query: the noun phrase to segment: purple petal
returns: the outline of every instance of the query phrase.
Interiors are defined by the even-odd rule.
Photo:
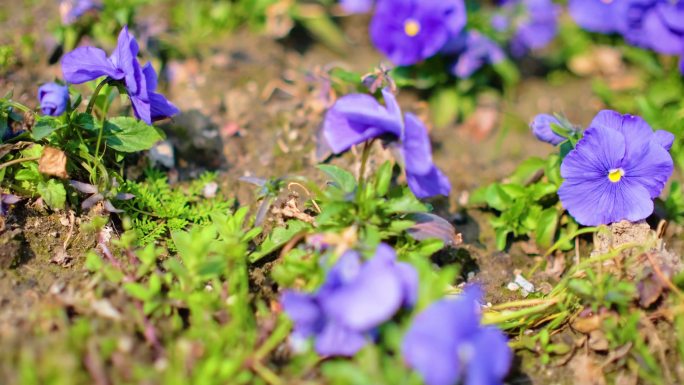
[[[21,199],[20,197],[12,194],[2,194],[1,199],[2,203],[12,205],[18,203]]]
[[[402,288],[402,295],[404,299],[402,306],[411,307],[415,305],[417,301],[419,292],[419,278],[418,273],[412,265],[402,262],[396,263],[396,274],[399,276]]]
[[[149,101],[139,97],[135,96],[129,95],[130,101],[136,117],[141,120],[148,124],[152,124],[151,111],[151,106]]]
[[[316,333],[322,329],[324,321],[323,316],[318,305],[315,300],[311,295],[303,294],[291,291],[286,291],[281,298],[281,303],[285,312],[294,324],[295,332],[303,337],[307,337]]]
[[[166,99],[163,95],[156,93],[149,93],[150,103],[150,113],[152,121],[162,120],[175,115],[181,111],[177,107]]]
[[[117,208],[113,206],[113,205],[109,200],[105,200],[104,203],[104,208],[107,212],[112,213],[122,213],[125,211],[123,210],[117,209]]]
[[[451,189],[451,185],[447,177],[435,166],[426,174],[420,175],[411,173],[407,168],[406,172],[407,180],[409,187],[416,197],[420,199],[428,198],[440,195],[447,196],[450,194]]]
[[[495,64],[505,60],[505,55],[503,51],[495,42],[475,31],[468,31],[464,48],[452,68],[452,73],[460,78],[468,78],[480,68],[487,64]]]
[[[327,356],[352,356],[367,344],[368,340],[364,334],[352,330],[334,322],[328,322],[322,331],[317,337],[315,341],[315,349],[320,355]]]
[[[401,350],[404,360],[414,369],[419,372],[428,385],[452,385],[456,383],[461,375],[462,369],[458,355],[459,347],[478,332],[480,317],[476,300],[477,296],[477,290],[467,292],[455,300],[447,299],[435,302],[418,315],[413,321],[403,340]]]
[[[623,178],[631,183],[638,184],[646,188],[649,193],[651,198],[655,198],[659,196],[673,172],[674,167],[672,158],[666,149],[659,143],[654,140],[645,142],[642,150],[629,157],[624,165],[625,174]]]
[[[68,87],[52,82],[51,83],[47,83],[41,86],[38,91],[38,97],[43,114],[51,116],[60,116],[65,112],[69,101],[69,94]]]
[[[370,12],[372,8],[375,0],[341,0],[340,3],[341,7],[348,13],[365,13]]]
[[[404,159],[404,163],[407,170],[414,174],[423,175],[429,173],[434,166],[432,160],[432,150],[429,136],[427,130],[421,121],[414,114],[406,113],[404,121],[405,123],[404,130],[401,137],[402,145],[402,151]]]
[[[621,162],[625,155],[626,148],[625,139],[623,135],[615,129],[592,126],[585,132],[584,136],[577,144],[574,150],[569,153],[565,158],[561,166],[561,176],[566,179],[582,181],[589,180],[608,181],[607,176],[610,170],[621,167]]]
[[[394,263],[373,259],[365,264],[356,279],[327,296],[321,298],[321,303],[326,313],[333,319],[353,330],[362,331],[368,331],[388,320],[396,313],[403,303],[403,291],[402,282],[392,267]]]
[[[120,32],[117,43],[117,46],[110,57],[110,61],[118,68],[125,72],[126,86],[130,94],[137,95],[140,91],[140,80],[135,77],[141,75],[141,70],[137,58],[139,47],[136,40],[129,32],[127,26],[124,26]],[[135,73],[140,71],[140,75]]]
[[[554,132],[551,126],[552,124],[561,125],[561,123],[554,117],[550,115],[546,114],[540,114],[535,117],[530,126],[535,137],[541,141],[549,143],[553,145],[557,145],[565,141],[567,139],[559,135]]]
[[[129,200],[135,198],[135,196],[134,194],[126,193],[119,193],[115,195],[115,199],[118,200]]]
[[[500,330],[493,327],[487,327],[478,332],[469,346],[472,355],[468,361],[465,385],[482,385],[501,384],[509,371],[513,357],[513,353],[508,345],[508,339]]]
[[[399,136],[403,123],[372,97],[364,94],[352,94],[340,98],[326,115],[323,126],[323,133],[326,140],[334,152],[338,154],[347,150],[352,146],[387,133]]]
[[[97,187],[93,185],[73,180],[72,180],[68,182],[70,185],[80,192],[87,194],[96,194],[98,191]]]
[[[586,180],[576,179],[564,181],[559,189],[558,194],[563,205],[580,224],[587,226],[594,226],[628,220],[634,222],[644,219],[652,213],[654,206],[648,190],[642,184],[631,182],[626,178],[617,183],[610,182],[606,176],[600,179],[590,179]]]
[[[605,33],[609,33],[617,31],[615,19],[616,5],[621,1],[587,0],[570,0],[568,5],[570,14],[578,25],[587,30],[594,32]]]
[[[654,140],[660,145],[667,151],[670,151],[675,139],[675,135],[670,132],[663,130],[659,130],[654,133]]]
[[[661,17],[661,13],[655,9],[646,13],[642,23],[642,27],[641,31],[643,38],[647,43],[647,47],[659,53],[675,55],[680,54],[684,51],[684,38],[681,33],[677,33],[671,29],[665,24],[665,20]],[[681,26],[682,22],[680,19],[679,23]],[[663,12],[672,12],[667,10]]]
[[[105,199],[103,195],[98,193],[91,196],[85,200],[83,201],[81,205],[82,209],[88,209],[95,205],[97,203]]]
[[[78,84],[93,80],[103,76],[107,76],[113,79],[122,79],[125,74],[120,70],[106,57],[106,53],[100,49],[92,47],[81,47],[65,55],[62,60],[62,69],[65,80],[70,83],[74,84]]]

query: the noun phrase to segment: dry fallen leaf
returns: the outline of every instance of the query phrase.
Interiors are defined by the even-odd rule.
[[[66,169],[67,158],[64,152],[58,149],[51,147],[45,147],[39,161],[39,172],[46,175],[59,177],[64,179],[69,178]]]
[[[601,367],[595,363],[593,359],[587,355],[578,355],[569,363],[574,375],[574,384],[591,385],[605,385],[606,381]]]

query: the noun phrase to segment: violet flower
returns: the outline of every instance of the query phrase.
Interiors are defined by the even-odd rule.
[[[470,286],[456,299],[445,299],[435,302],[416,317],[404,337],[401,350],[405,362],[420,374],[427,385],[455,385],[462,380],[465,385],[493,385],[502,383],[510,368],[513,355],[508,345],[506,336],[498,329],[492,326],[482,326],[479,302],[482,293],[478,287]]]
[[[111,202],[111,199],[120,200],[129,200],[135,197],[133,194],[127,193],[117,193],[112,191],[108,192],[100,192],[97,186],[73,180],[69,184],[78,191],[87,194],[91,195],[81,203],[81,208],[85,210],[89,209],[97,203],[99,202],[103,202],[103,206],[106,212],[113,213],[122,213],[125,211],[115,208]],[[113,179],[112,184],[113,190],[116,190],[118,183]]]
[[[21,199],[21,198],[15,195],[2,193],[1,195],[0,193],[0,216],[6,216],[8,212],[9,206],[18,203]]]
[[[625,13],[627,0],[617,1],[593,0],[569,0],[568,6],[570,15],[580,27],[589,31],[601,33],[612,33],[620,31],[621,26],[624,22],[626,17]]]
[[[400,308],[413,305],[416,301],[418,286],[418,274],[411,265],[396,261],[396,255],[393,249],[385,244],[380,244],[373,258],[363,264],[359,254],[354,251],[349,251],[342,255],[339,260],[328,273],[325,281],[316,293],[309,294],[286,290],[281,300],[284,310],[294,323],[293,338],[314,338],[314,347],[319,354],[325,356],[352,356],[367,344],[371,337],[372,331],[385,322],[391,319]]]
[[[345,12],[353,14],[367,13],[371,11],[376,0],[340,0],[340,5]]]
[[[529,51],[544,48],[554,39],[558,31],[558,18],[560,14],[560,7],[551,0],[504,0],[500,12],[493,20],[493,27],[500,31],[508,31],[513,33],[510,45],[512,54],[516,56],[522,56]]]
[[[454,75],[462,79],[468,78],[483,66],[495,64],[502,62],[506,58],[505,54],[499,45],[487,37],[476,31],[472,30],[464,33],[459,37],[459,41],[455,43],[457,47],[458,57],[451,70]]]
[[[102,10],[102,5],[100,1],[94,0],[60,0],[59,8],[62,21],[63,24],[68,25],[75,23],[79,19],[88,12]]]
[[[69,92],[68,87],[52,82],[51,83],[47,83],[41,86],[38,91],[38,97],[42,113],[51,116],[60,116],[65,112],[69,101]]]
[[[653,199],[658,197],[673,171],[673,161],[668,151],[674,139],[674,135],[665,131],[654,131],[642,118],[606,110],[598,114],[575,147],[564,159],[561,166],[561,176],[565,179],[557,192],[563,205],[581,225],[593,226],[627,220],[634,222],[644,219],[652,213],[654,208]]]
[[[554,132],[551,126],[553,124],[558,126],[562,126],[562,123],[554,116],[546,114],[540,114],[535,117],[531,123],[530,127],[533,133],[538,140],[554,145],[558,145],[568,139]]]
[[[117,47],[109,58],[103,50],[92,47],[81,47],[64,56],[62,60],[62,69],[66,80],[70,83],[79,84],[105,76],[112,80],[120,82],[125,88],[131,101],[134,112],[137,118],[149,124],[154,121],[175,115],[180,111],[162,95],[154,92],[157,86],[157,75],[150,63],[141,68],[137,58],[139,48],[135,39],[128,31],[127,27],[124,27],[119,35]]]
[[[403,66],[415,64],[437,54],[450,38],[457,36],[466,25],[466,10],[463,0],[379,0],[370,26],[370,34],[373,44],[395,64]]]
[[[624,5],[627,9],[625,15],[627,19],[621,31],[627,41],[637,46],[650,49],[663,54],[680,55],[684,52],[684,2],[672,2],[668,0],[626,0]]]
[[[323,136],[335,154],[339,154],[348,150],[351,146],[362,143],[370,139],[386,135],[399,140],[405,170],[409,187],[418,198],[426,198],[438,195],[449,195],[451,187],[447,178],[433,163],[431,152],[431,146],[427,130],[420,120],[414,115],[407,112],[402,119],[401,111],[393,94],[385,88],[382,92],[386,106],[382,106],[371,95],[359,94],[353,94],[345,96],[339,99],[326,115],[323,126]]]

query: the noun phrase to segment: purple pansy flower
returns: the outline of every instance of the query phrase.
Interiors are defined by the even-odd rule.
[[[533,133],[538,140],[549,143],[553,145],[557,145],[565,141],[567,138],[561,136],[554,132],[551,126],[553,124],[560,126],[562,126],[561,122],[558,119],[551,115],[545,114],[540,114],[535,117],[530,125],[530,127]]]
[[[435,302],[416,317],[403,339],[402,348],[402,356],[409,366],[420,373],[427,385],[456,385],[462,378],[465,385],[484,384],[488,385],[501,384],[509,371],[513,355],[508,345],[506,336],[498,329],[492,326],[484,326],[480,324],[481,316],[479,302],[482,293],[478,287],[470,286],[458,299],[446,299]]]
[[[154,92],[157,86],[157,77],[156,73],[149,63],[141,67],[137,58],[139,48],[135,39],[128,31],[127,27],[124,27],[119,35],[117,47],[109,58],[103,50],[92,47],[85,47],[79,48],[64,56],[62,60],[62,69],[66,80],[70,83],[78,84],[93,80],[103,76],[119,81],[125,86],[136,117],[149,124],[154,121],[175,115],[180,111],[162,95]]]
[[[385,88],[382,92],[386,106],[382,106],[371,95],[359,94],[353,94],[345,96],[339,99],[326,115],[323,127],[323,135],[333,152],[337,154],[344,152],[354,145],[385,135],[389,135],[399,139],[402,154],[409,187],[418,198],[426,198],[438,195],[449,195],[451,187],[447,178],[433,163],[431,152],[431,146],[427,130],[420,120],[414,115],[407,112],[402,119],[401,111],[393,94]]]
[[[501,12],[493,19],[493,27],[498,30],[512,30],[513,35],[510,45],[512,54],[516,56],[521,56],[532,50],[544,48],[547,45],[554,39],[558,31],[558,18],[560,14],[560,7],[551,0],[507,0],[502,2]]]
[[[344,11],[350,13],[366,13],[371,11],[376,0],[340,0],[340,4]]]
[[[376,328],[393,317],[400,308],[413,305],[416,301],[418,288],[418,274],[411,265],[396,261],[396,253],[391,247],[380,243],[373,258],[364,263],[357,252],[349,251],[342,255],[339,260],[328,273],[325,281],[318,291],[311,294],[289,291],[284,293],[281,300],[283,308],[294,323],[293,337],[298,338],[306,338],[313,337],[315,349],[321,356],[352,356],[369,342],[371,332]]]
[[[459,55],[452,68],[452,73],[456,76],[463,79],[468,78],[479,69],[485,65],[497,64],[506,59],[505,54],[499,45],[487,37],[476,31],[468,31],[460,35],[459,40],[456,44]]]
[[[379,0],[370,27],[370,33],[373,44],[395,64],[403,66],[415,64],[434,55],[439,52],[449,39],[458,35],[466,24],[466,10],[463,0]]]
[[[673,161],[668,151],[675,137],[671,133],[664,131],[654,131],[640,116],[622,115],[613,111],[603,111],[598,114],[575,147],[565,158],[561,166],[561,175],[564,180],[558,192],[562,204],[580,224],[592,226],[617,222],[622,220],[637,221],[644,219],[652,213],[654,208],[653,201],[661,192],[673,171]]]
[[[88,12],[100,10],[102,7],[101,1],[91,0],[61,0],[59,6],[62,22],[63,24],[67,25],[75,23],[79,18]]]
[[[52,82],[51,83],[47,83],[41,86],[38,91],[38,97],[42,113],[51,116],[60,116],[65,112],[69,101],[69,94],[68,87]]]

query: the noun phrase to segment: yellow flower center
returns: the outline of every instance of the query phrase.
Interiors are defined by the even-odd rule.
[[[616,168],[618,169],[613,169],[609,171],[608,178],[611,182],[615,183],[619,182],[624,175],[624,170],[620,168]]]
[[[420,23],[415,20],[411,19],[407,19],[404,25],[404,30],[406,35],[410,37],[414,37],[420,33],[421,27]]]

